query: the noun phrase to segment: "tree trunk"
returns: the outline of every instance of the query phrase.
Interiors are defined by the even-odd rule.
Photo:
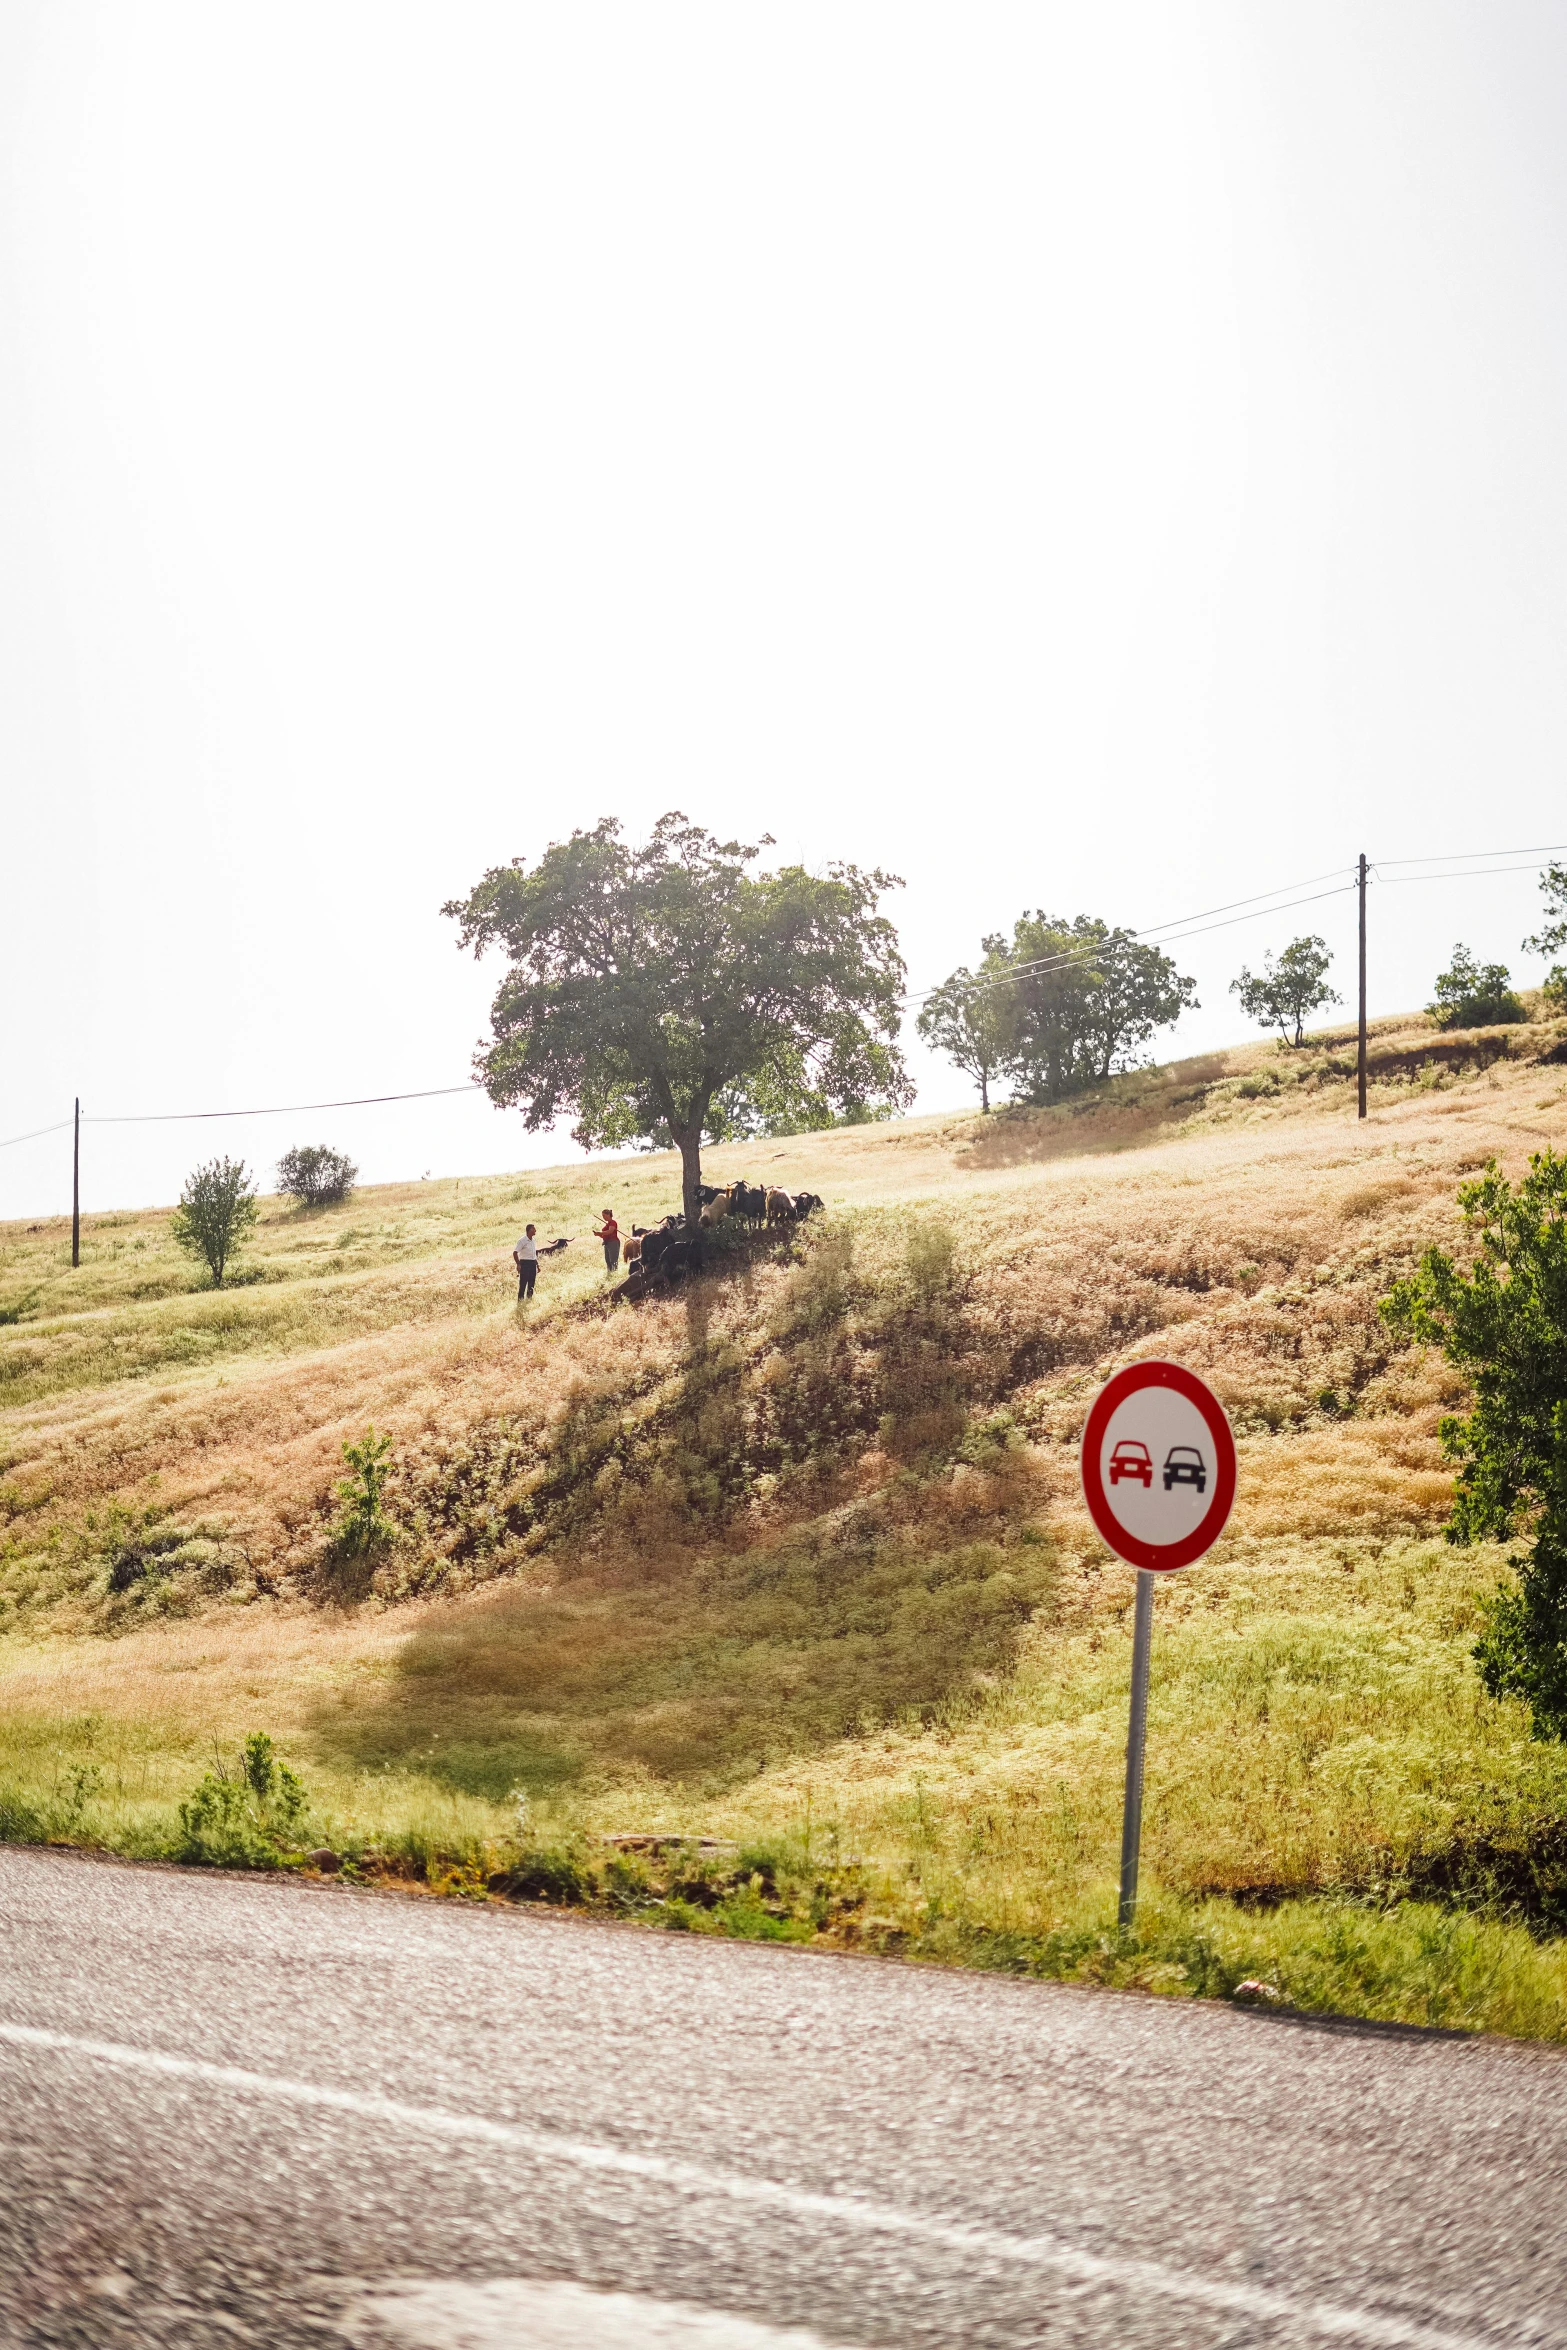
[[[700,1148],[701,1144],[700,1127],[692,1133],[674,1135],[682,1157],[683,1193],[683,1207],[688,1227],[695,1228],[699,1222],[701,1206],[699,1191],[701,1180]]]
[[[980,1073],[980,1081],[982,1114],[988,1114],[989,1110],[987,1074],[983,1069]]]

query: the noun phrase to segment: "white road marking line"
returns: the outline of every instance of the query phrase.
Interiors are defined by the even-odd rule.
[[[581,2350],[590,2343],[594,2350],[835,2350],[815,2331],[774,2326],[714,2309],[626,2293],[602,2291],[564,2280],[504,2278],[479,2282],[469,2279],[416,2279],[360,2289],[355,2312],[373,2320],[380,2333],[392,2333],[414,2350]]]
[[[566,2138],[519,2125],[36,2027],[0,2023],[0,2044],[86,2058],[122,2069],[346,2115],[446,2138],[506,2148],[533,2157],[871,2232],[917,2240],[970,2256],[1029,2265],[1084,2287],[1106,2286],[1158,2296],[1242,2317],[1303,2327],[1319,2336],[1369,2345],[1374,2350],[1500,2350],[1496,2339],[1450,2333],[1391,2315],[1291,2295],[1249,2282],[1183,2272],[1152,2261],[1096,2254],[1044,2235],[1022,2237],[930,2214],[711,2169],[694,2163]],[[1511,2332],[1513,2350],[1527,2338]],[[1531,2329],[1541,2344],[1550,2338]]]

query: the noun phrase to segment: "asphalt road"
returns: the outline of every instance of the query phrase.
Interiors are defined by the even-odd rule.
[[[820,2350],[1020,2350],[1270,2350],[1337,2342],[1422,2350],[1567,2343],[1567,2058],[1544,2049],[1346,2026],[352,1892],[0,1851],[0,2342],[401,2350]]]

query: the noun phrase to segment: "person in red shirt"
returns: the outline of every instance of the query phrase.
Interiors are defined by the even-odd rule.
[[[606,1270],[611,1273],[615,1272],[618,1266],[620,1247],[618,1224],[611,1210],[607,1207],[601,1210],[602,1224],[595,1234],[603,1243]]]

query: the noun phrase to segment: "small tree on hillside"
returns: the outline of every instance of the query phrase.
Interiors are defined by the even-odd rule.
[[[1011,1008],[1006,999],[1006,958],[993,940],[977,974],[962,966],[929,995],[915,1022],[920,1036],[978,1083],[983,1114],[990,1110],[989,1089],[1001,1070],[1007,1049]]]
[[[1262,1027],[1279,1027],[1283,1043],[1300,1047],[1304,1041],[1304,1023],[1311,1014],[1343,999],[1325,983],[1332,956],[1321,936],[1307,935],[1295,938],[1276,960],[1271,949],[1265,952],[1263,972],[1253,975],[1245,965],[1229,990],[1238,996],[1243,1013]]]
[[[276,1170],[279,1191],[297,1197],[303,1206],[312,1207],[341,1203],[348,1198],[357,1179],[358,1168],[351,1158],[326,1146],[297,1146],[283,1153]]]
[[[1381,1309],[1392,1324],[1441,1349],[1473,1384],[1473,1409],[1441,1422],[1443,1449],[1459,1463],[1456,1497],[1446,1539],[1461,1544],[1525,1533],[1527,1547],[1511,1561],[1517,1581],[1496,1590],[1475,1655],[1489,1694],[1526,1700],[1536,1737],[1567,1739],[1567,1158],[1548,1150],[1531,1158],[1529,1172],[1514,1190],[1492,1161],[1483,1175],[1459,1188],[1459,1206],[1478,1247],[1475,1263],[1465,1272],[1440,1249],[1428,1250],[1416,1274],[1395,1286]]]
[[[332,1545],[341,1557],[354,1557],[384,1546],[395,1534],[395,1526],[382,1507],[385,1482],[393,1466],[393,1443],[390,1435],[377,1433],[372,1425],[358,1444],[345,1440],[341,1452],[352,1474],[339,1481],[335,1490],[341,1506]]]
[[[223,1157],[197,1167],[186,1180],[171,1226],[175,1241],[189,1253],[205,1261],[215,1286],[221,1286],[228,1262],[247,1237],[257,1218],[256,1187],[244,1163]]]
[[[1442,1029],[1522,1022],[1528,1017],[1524,1005],[1511,989],[1509,969],[1499,963],[1479,964],[1462,944],[1455,946],[1452,964],[1435,982],[1434,999],[1428,1010]]]
[[[702,1143],[798,1111],[802,1121],[906,1104],[912,1095],[897,1046],[904,972],[894,927],[876,908],[895,877],[841,863],[816,876],[797,866],[752,873],[758,849],[715,837],[669,812],[643,847],[629,847],[613,818],[550,847],[531,871],[519,861],[489,871],[468,897],[443,907],[476,955],[499,944],[511,960],[492,1007],[492,1038],[475,1053],[475,1069],[494,1103],[520,1105],[530,1131],[549,1126],[564,1109],[576,1111],[575,1139],[586,1149],[642,1141],[681,1152],[685,1215],[698,1218]]]

